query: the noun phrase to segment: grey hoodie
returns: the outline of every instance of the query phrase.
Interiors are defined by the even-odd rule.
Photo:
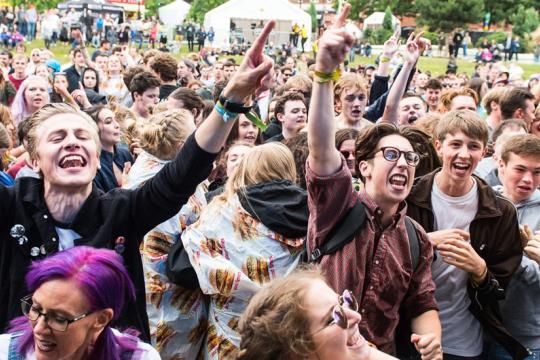
[[[505,325],[508,331],[525,346],[530,349],[540,350],[540,269],[539,264],[529,258],[524,254],[521,264],[514,274],[512,280],[509,284],[506,290],[506,296],[504,300],[500,301],[501,314]],[[536,189],[532,196],[525,201],[516,204],[518,216],[519,224],[526,224],[530,227],[532,231],[540,230],[540,191]],[[493,186],[494,190],[500,193],[502,186]]]

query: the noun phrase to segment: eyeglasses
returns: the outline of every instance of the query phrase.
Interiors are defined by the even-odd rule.
[[[343,99],[347,102],[354,102],[357,98],[360,101],[364,101],[366,100],[366,96],[365,94],[361,94],[359,95],[348,95]]]
[[[353,311],[358,311],[358,302],[349,290],[344,290],[343,294],[338,298],[339,305],[335,305],[332,311],[332,321],[322,328],[318,330],[313,334],[315,334],[323,330],[327,327],[331,326],[335,324],[344,329],[348,329],[349,323],[347,315],[344,309],[344,307]]]
[[[37,309],[33,304],[31,299],[32,295],[29,295],[21,299],[21,308],[24,315],[31,321],[37,321],[41,315],[43,316],[47,326],[54,330],[61,332],[67,331],[68,326],[73,323],[82,319],[93,313],[92,311],[81,315],[76,317],[72,319],[68,319],[56,314],[52,312],[44,313]]]
[[[354,152],[352,151],[348,151],[344,150],[339,152],[346,158],[344,159],[348,159],[351,154],[354,156]]]
[[[382,151],[384,159],[390,162],[397,162],[401,156],[403,154],[406,161],[409,166],[416,167],[420,160],[420,155],[413,151],[402,151],[396,148],[392,147],[381,147],[375,154],[380,151]]]

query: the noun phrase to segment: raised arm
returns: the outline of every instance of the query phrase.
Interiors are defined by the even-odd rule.
[[[327,30],[319,40],[319,50],[317,54],[315,68],[316,72],[313,87],[308,118],[308,136],[309,154],[308,159],[310,168],[319,176],[331,175],[337,171],[341,165],[340,155],[335,146],[336,123],[334,113],[333,81],[330,79],[339,66],[343,62],[354,42],[354,37],[343,28],[350,9],[350,5],[346,3],[331,29]]]
[[[415,39],[412,33],[407,41],[404,56],[404,61],[402,69],[394,82],[389,93],[386,103],[385,110],[381,119],[381,122],[395,123],[397,124],[399,116],[399,111],[398,107],[401,99],[406,90],[409,76],[412,70],[413,70],[420,55],[420,51],[416,40],[419,39],[422,34],[421,32]]]
[[[247,105],[251,103],[252,94],[257,94],[271,87],[274,79],[273,62],[268,56],[264,55],[263,50],[269,34],[275,25],[275,21],[268,22],[247,53],[239,68],[232,77],[222,94],[226,99],[234,103]],[[235,121],[225,121],[215,108],[209,116],[198,129],[195,134],[196,141],[201,148],[212,153],[217,153],[223,146]]]

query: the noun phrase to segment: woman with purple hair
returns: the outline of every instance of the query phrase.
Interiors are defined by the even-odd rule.
[[[149,345],[141,342],[133,336],[121,333],[110,326],[111,321],[118,318],[126,298],[133,298],[135,294],[134,287],[119,255],[110,250],[80,246],[59,253],[53,256],[33,263],[26,277],[26,282],[29,294],[21,299],[21,308],[24,315],[13,320],[8,334],[0,335],[0,358],[22,360],[29,359],[92,359],[111,360],[130,359],[149,360],[160,359],[159,353]]]

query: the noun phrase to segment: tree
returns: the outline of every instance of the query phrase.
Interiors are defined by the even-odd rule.
[[[148,18],[152,16],[158,16],[158,9],[163,6],[168,4],[174,1],[175,0],[146,0],[144,1],[146,13],[145,11],[145,17]]]
[[[388,30],[393,30],[392,17],[392,13],[390,7],[387,7],[385,11],[385,15],[384,16],[382,25],[383,29]]]
[[[538,0],[485,0],[485,12],[491,13],[491,17],[492,23],[508,23],[510,19],[510,16],[517,13],[519,6],[523,6],[527,8],[533,7],[533,3]]]
[[[427,25],[431,31],[439,31],[450,32],[457,28],[462,27],[469,23],[475,23],[481,21],[484,13],[484,0],[416,0],[416,7],[418,11],[417,21],[419,25]]]
[[[514,34],[522,37],[527,36],[538,28],[539,22],[539,15],[537,11],[533,8],[526,8],[522,5],[517,7],[517,12],[510,16],[510,22],[513,26],[512,30]]]
[[[191,5],[191,7],[187,16],[190,19],[192,19],[201,24],[204,20],[204,17],[207,12],[222,4],[228,0],[194,0]]]
[[[317,13],[315,5],[312,1],[310,4],[309,11],[309,13],[311,17],[312,29],[312,31],[316,32],[317,28],[318,28]]]

